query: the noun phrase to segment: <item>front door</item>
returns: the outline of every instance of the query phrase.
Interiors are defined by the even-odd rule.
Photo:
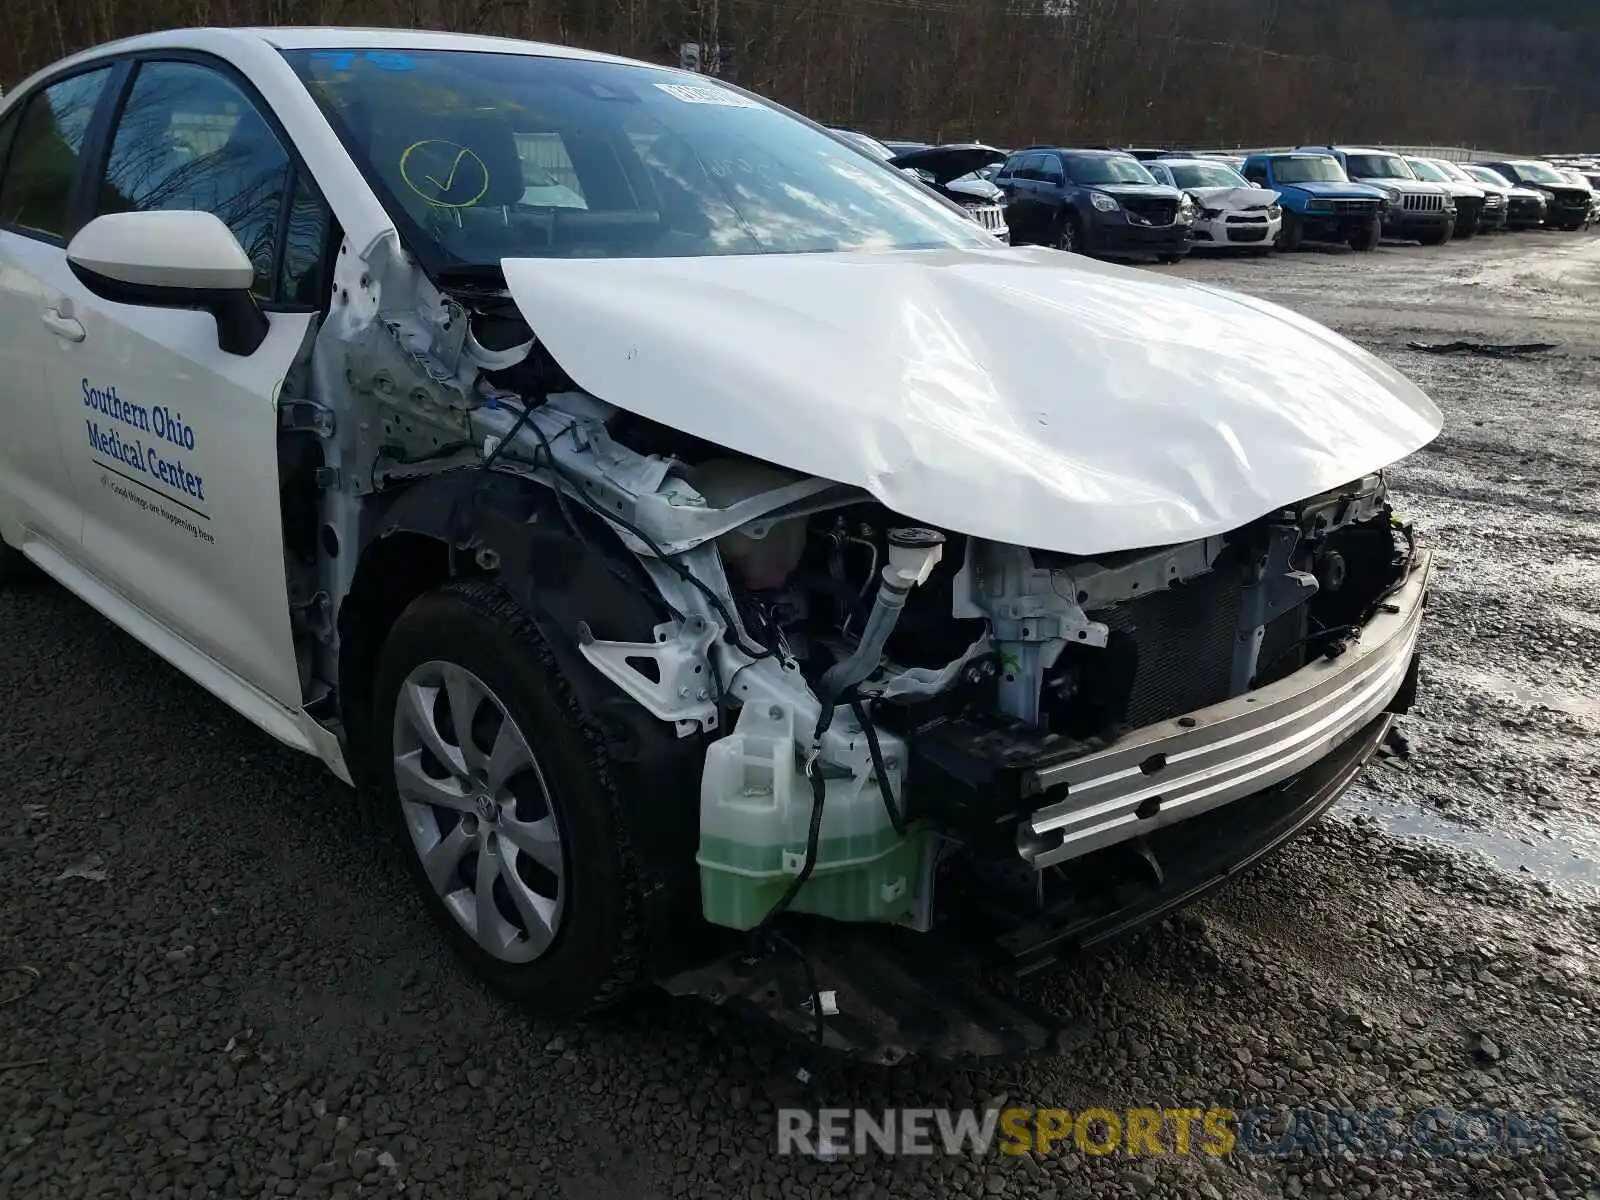
[[[47,366],[61,337],[78,333],[75,315],[57,287],[66,270],[64,249],[73,191],[90,122],[113,71],[105,65],[62,79],[13,102],[0,129],[0,157],[6,164],[0,179],[0,521],[9,539],[20,544],[42,538],[70,558],[79,554],[81,515],[58,435],[57,400],[47,385]]]
[[[47,372],[62,443],[82,515],[82,551],[86,567],[184,640],[287,708],[303,704],[292,639],[284,557],[277,451],[278,392],[316,321],[314,294],[328,228],[326,211],[243,86],[216,67],[191,61],[144,61],[137,64],[96,191],[97,213],[157,209],[204,210],[224,219],[256,266],[255,294],[269,313],[270,333],[248,357],[222,351],[214,318],[208,312],[115,303],[95,297],[65,266],[50,283],[69,301],[79,329],[63,336]]]

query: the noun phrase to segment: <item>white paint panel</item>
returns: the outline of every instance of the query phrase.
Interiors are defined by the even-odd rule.
[[[1392,463],[1431,441],[1443,424],[1437,407],[1398,371],[1322,326],[1266,302],[1146,271],[1107,265],[1043,248],[595,260],[507,259],[503,265],[510,289],[536,333],[578,385],[611,404],[769,462],[865,489],[908,518],[999,541],[1081,554],[1158,545],[1223,533],[1281,507]]]

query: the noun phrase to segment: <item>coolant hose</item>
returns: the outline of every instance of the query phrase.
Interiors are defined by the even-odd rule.
[[[823,675],[818,686],[818,695],[826,715],[819,723],[819,733],[825,728],[832,709],[842,695],[871,676],[882,661],[885,646],[900,618],[911,589],[885,577],[878,587],[872,611],[855,649],[850,655],[831,666]]]
[[[889,531],[889,563],[883,568],[872,611],[854,652],[825,671],[817,688],[820,711],[805,766],[813,797],[803,866],[756,928],[756,933],[767,934],[773,921],[789,907],[815,868],[826,792],[826,787],[819,761],[822,740],[842,697],[871,676],[882,661],[885,647],[898,622],[911,589],[923,581],[939,559],[945,535],[933,530],[898,529]],[[897,833],[904,833],[904,820],[894,802],[880,748],[859,699],[851,704],[864,729],[883,800]]]

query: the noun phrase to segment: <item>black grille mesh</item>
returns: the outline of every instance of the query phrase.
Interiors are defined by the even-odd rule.
[[[1143,217],[1153,225],[1171,225],[1175,220],[1179,201],[1172,199],[1145,197],[1122,197],[1122,203],[1124,208]]]
[[[1227,565],[1179,586],[1087,616],[1133,638],[1137,651],[1137,666],[1124,720],[1135,727],[1171,718],[1228,699],[1232,657],[1242,586],[1242,570]]]

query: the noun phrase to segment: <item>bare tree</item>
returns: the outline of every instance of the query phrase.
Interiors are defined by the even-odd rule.
[[[659,62],[675,62],[680,42],[703,45],[705,64],[818,119],[915,139],[979,138],[1007,146],[1038,141],[1181,142],[1215,145],[1272,144],[1312,139],[1474,143],[1534,152],[1600,144],[1600,7],[1587,0],[1523,0],[1515,18],[1488,0],[1024,0],[10,0],[7,38],[0,46],[0,82],[9,85],[64,53],[115,37],[178,25],[277,24],[398,25],[501,34],[589,46]]]

